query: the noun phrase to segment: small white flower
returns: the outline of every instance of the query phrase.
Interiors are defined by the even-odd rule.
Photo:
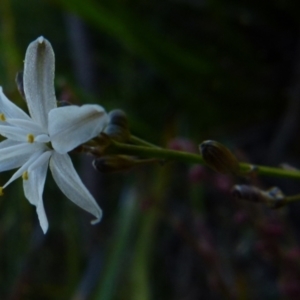
[[[24,90],[29,111],[31,117],[5,97],[0,86],[0,134],[8,139],[0,143],[0,172],[11,169],[19,168],[5,185],[0,188],[0,194],[13,181],[22,176],[25,196],[31,204],[35,205],[41,227],[45,234],[48,228],[48,221],[44,209],[42,196],[47,170],[49,164],[54,180],[65,195],[76,204],[96,217],[92,223],[99,222],[102,216],[102,211],[90,193],[83,184],[74,168],[68,152],[99,134],[107,124],[108,118],[104,109],[98,105],[69,106],[57,108],[57,103],[54,88],[54,54],[50,43],[44,37],[40,37],[29,45],[26,53],[24,65]]]

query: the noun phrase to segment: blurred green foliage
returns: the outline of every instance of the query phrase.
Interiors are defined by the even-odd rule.
[[[240,149],[240,157],[263,161],[269,154],[267,150],[277,132],[278,121],[286,110],[297,71],[299,32],[298,6],[296,1],[178,0],[158,1],[84,0],[0,0],[0,84],[10,99],[24,108],[24,103],[16,91],[14,80],[16,72],[21,69],[26,48],[31,41],[43,34],[52,44],[56,55],[56,82],[58,99],[70,100],[75,103],[99,103],[108,109],[121,108],[127,112],[132,132],[150,141],[165,145],[178,136],[184,136],[187,140],[181,140],[180,148],[189,143],[198,144],[207,138],[220,139]],[[228,191],[234,179],[211,174],[202,169],[196,175],[192,169],[178,164],[141,168],[125,174],[98,176],[83,160],[77,164],[84,180],[104,210],[104,220],[95,227],[90,226],[88,217],[64,198],[49,178],[44,192],[45,204],[50,223],[50,232],[43,236],[38,226],[34,208],[30,206],[23,195],[21,181],[8,188],[0,203],[0,299],[122,299],[126,300],[175,299],[280,299],[299,299],[299,270],[292,269],[290,261],[299,263],[297,221],[285,210],[276,212],[249,204],[231,202]],[[294,163],[299,164],[299,144],[295,139],[285,157],[292,157]],[[79,78],[91,78],[92,89],[85,88]],[[86,38],[76,43],[71,37],[82,35]],[[74,14],[80,27],[71,27]],[[1,174],[1,182],[5,182],[10,174]],[[287,192],[294,192],[292,185],[286,185]],[[89,49],[81,50],[88,43]],[[262,185],[271,183],[258,181]]]

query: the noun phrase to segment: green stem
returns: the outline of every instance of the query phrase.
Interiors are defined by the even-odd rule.
[[[152,148],[156,148],[160,149],[160,147],[146,141],[142,139],[132,135],[130,137],[130,142],[137,145],[150,147]]]
[[[187,163],[204,164],[204,161],[201,155],[193,154],[185,152],[165,149],[142,146],[138,146],[120,143],[112,140],[110,146],[106,149],[105,154],[109,154],[130,155],[149,158],[157,158],[174,161],[179,161]],[[300,179],[300,172],[292,170],[287,170],[279,168],[256,165],[245,163],[240,163],[240,170],[242,173],[242,175],[247,175],[254,174],[266,176],[297,179]]]
[[[285,203],[289,203],[299,201],[300,199],[300,194],[295,195],[286,197],[285,198]]]

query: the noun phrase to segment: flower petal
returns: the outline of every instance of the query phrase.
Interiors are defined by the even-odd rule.
[[[32,135],[34,137],[40,135],[40,132],[31,131],[26,129],[27,128],[16,127],[8,125],[0,125],[0,135],[1,135],[9,139],[17,141],[24,142],[28,141],[28,135]],[[42,134],[42,136],[45,136],[45,134]]]
[[[43,150],[47,147],[42,144],[38,144],[34,143],[33,144],[16,142],[10,140],[6,140],[0,143],[0,172],[16,168],[21,166],[25,164],[34,152]]]
[[[41,134],[43,133],[47,133],[47,131],[43,130],[38,124],[31,119],[27,120],[21,119],[17,119],[7,118],[6,121],[7,124],[12,125],[19,128],[26,129],[27,131]]]
[[[98,205],[93,197],[84,185],[78,175],[76,171],[68,154],[61,154],[54,152],[50,160],[50,168],[54,179],[57,184],[62,191],[70,200],[83,209],[94,215],[96,218],[96,220],[92,221],[93,224],[99,222],[102,216],[102,211]]]
[[[5,115],[6,118],[15,118],[19,119],[30,120],[30,117],[21,109],[12,102],[4,95],[2,87],[0,85],[0,113]]]
[[[28,179],[24,180],[23,181],[24,192],[25,196],[31,204],[36,206],[36,210],[37,212],[40,225],[44,233],[46,233],[48,229],[48,222],[46,214],[44,208],[42,195],[43,193],[45,181],[47,173],[49,158],[41,162],[39,166],[32,170],[28,169]],[[44,154],[45,158],[48,155],[46,151]]]
[[[40,164],[41,163],[36,163],[41,161],[40,157],[45,153],[42,149],[41,151],[37,151],[33,153],[27,161],[17,170],[3,187],[4,188],[6,187],[12,182],[21,176],[22,176],[25,171],[28,171],[29,168],[34,169],[34,168],[30,166],[34,164],[35,168],[39,166]],[[50,152],[49,150],[48,152]]]
[[[20,144],[20,142],[11,140],[10,139],[6,139],[0,142],[0,150],[8,147],[13,146]]]
[[[104,128],[108,122],[108,117],[104,109],[98,105],[84,105],[80,107],[71,105],[73,106],[62,107],[53,109],[49,112],[49,127],[48,127],[52,145],[56,151],[62,154],[66,153],[74,148],[98,135]]]
[[[48,162],[53,152],[53,150],[48,150],[50,151],[46,151],[41,154],[40,155],[40,156],[31,163],[28,168],[28,172],[30,172],[42,165],[44,165],[46,162],[48,167]]]
[[[55,62],[54,53],[51,45],[47,40],[42,37],[39,37],[28,46],[25,57],[24,70],[24,90],[30,114],[33,120],[35,121],[45,129],[47,129],[48,119],[48,112],[57,106],[54,87],[54,74]]]
[[[0,172],[17,168],[24,164],[28,159],[30,157],[31,153],[20,154],[19,152],[16,156],[9,149],[7,152],[8,156],[4,154],[5,155],[1,154],[0,159]],[[8,148],[12,146],[21,145],[19,144],[24,145],[18,141],[14,141],[7,139],[0,143],[0,153],[2,149]],[[22,151],[23,146],[22,146],[18,149]]]

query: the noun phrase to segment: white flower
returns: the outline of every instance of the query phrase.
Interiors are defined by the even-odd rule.
[[[102,211],[90,193],[83,184],[75,170],[67,152],[98,135],[107,124],[108,118],[104,109],[98,105],[69,106],[57,108],[54,86],[54,54],[50,43],[44,37],[40,37],[29,45],[25,56],[23,81],[26,100],[31,117],[6,98],[0,86],[0,134],[8,139],[0,142],[0,172],[11,169],[19,168],[5,185],[0,188],[0,194],[13,181],[22,176],[25,196],[31,204],[35,205],[41,227],[45,234],[48,228],[48,221],[44,209],[42,196],[47,170],[49,164],[54,180],[65,195],[76,204],[96,217],[92,223],[99,222],[102,216]]]

